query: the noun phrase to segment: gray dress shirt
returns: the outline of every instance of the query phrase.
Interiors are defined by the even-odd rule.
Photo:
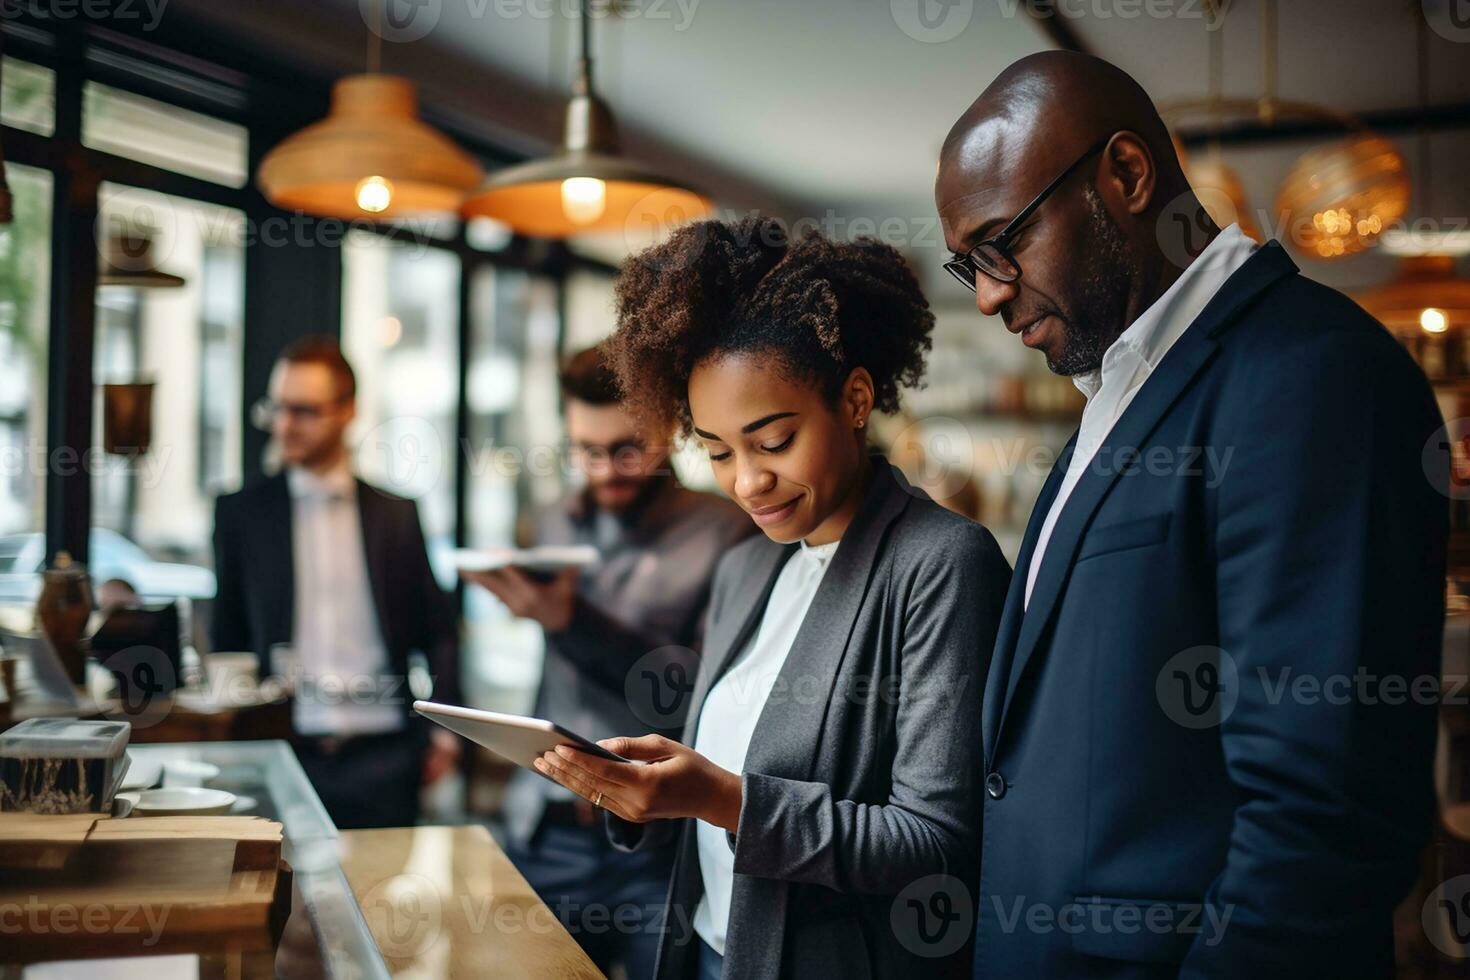
[[[538,516],[535,545],[591,544],[599,549],[602,561],[581,573],[572,621],[566,630],[547,633],[543,674],[534,713],[592,739],[657,732],[677,738],[682,729],[698,671],[698,653],[714,566],[730,547],[756,531],[753,522],[729,500],[684,488],[672,477],[662,478],[641,502],[622,516],[600,511],[580,493]],[[535,831],[548,799],[572,799],[570,792],[528,770],[518,770],[512,779],[504,808],[510,838],[523,844]]]

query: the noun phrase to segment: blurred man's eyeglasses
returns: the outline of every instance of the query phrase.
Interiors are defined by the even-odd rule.
[[[345,397],[319,404],[277,402],[268,397],[263,397],[251,407],[251,419],[254,426],[262,431],[270,431],[277,417],[283,415],[294,421],[306,423],[313,423],[323,419],[329,410],[345,401]]]
[[[960,282],[972,291],[976,289],[976,271],[1004,284],[1014,282],[1022,277],[1021,267],[1011,251],[1011,240],[1023,224],[1051,194],[1090,158],[1103,150],[1111,139],[1111,135],[1093,146],[1058,175],[997,234],[976,245],[963,254],[957,254],[944,264],[944,268]]]
[[[642,439],[628,439],[604,445],[581,442],[570,442],[565,446],[568,455],[587,464],[596,464],[608,461],[616,461],[640,458],[646,452],[646,445]]]

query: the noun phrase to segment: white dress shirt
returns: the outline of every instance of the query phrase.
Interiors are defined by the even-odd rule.
[[[298,734],[348,736],[388,733],[403,727],[402,707],[385,701],[382,695],[405,696],[383,685],[382,679],[388,671],[388,655],[381,633],[368,575],[356,481],[346,464],[320,475],[292,467],[286,474],[292,503],[292,541],[294,580],[293,647],[301,675],[293,708],[293,721]]]
[[[1258,245],[1233,224],[1223,230],[1185,270],[1177,280],[1127,328],[1105,352],[1100,369],[1073,377],[1074,383],[1087,399],[1074,452],[1057,495],[1041,527],[1027,573],[1025,603],[1027,607],[1051,536],[1062,509],[1107,436],[1159,363],[1227,280],[1251,255]]]
[[[775,583],[756,633],[725,674],[712,686],[701,709],[694,749],[725,770],[743,772],[744,762],[756,724],[839,542],[810,547],[804,543],[786,560]],[[734,856],[724,829],[701,821],[696,823],[696,839],[704,892],[694,917],[695,932],[717,953],[724,955],[732,892]]]

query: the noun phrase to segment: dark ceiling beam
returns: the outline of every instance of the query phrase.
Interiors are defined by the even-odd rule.
[[[1324,118],[1320,119],[1283,120],[1269,126],[1255,119],[1227,125],[1217,131],[1207,127],[1181,129],[1177,134],[1185,147],[1192,148],[1216,141],[1222,146],[1276,143],[1341,135],[1354,131],[1347,123]],[[1411,134],[1418,131],[1470,130],[1470,102],[1424,107],[1399,108],[1362,113],[1354,117],[1366,128],[1380,134]]]
[[[1026,12],[1038,25],[1048,38],[1057,48],[1082,53],[1092,53],[1072,26],[1070,19],[1059,10],[1054,0],[1026,0],[1023,7]]]

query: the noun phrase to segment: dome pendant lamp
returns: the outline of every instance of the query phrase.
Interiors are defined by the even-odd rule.
[[[467,218],[489,217],[524,235],[547,238],[565,238],[586,233],[620,231],[637,234],[705,215],[714,207],[709,199],[684,184],[655,173],[619,155],[617,128],[608,106],[593,92],[590,50],[588,0],[583,0],[580,15],[581,51],[578,74],[567,109],[563,144],[553,156],[497,171],[466,200],[460,212]]]
[[[378,72],[381,38],[376,28],[370,34],[369,73],[341,78],[333,88],[330,112],[325,119],[299,131],[272,149],[260,163],[256,182],[268,200],[279,208],[350,220],[454,213],[465,196],[484,176],[476,161],[448,138],[418,118],[415,86],[408,80]]]

